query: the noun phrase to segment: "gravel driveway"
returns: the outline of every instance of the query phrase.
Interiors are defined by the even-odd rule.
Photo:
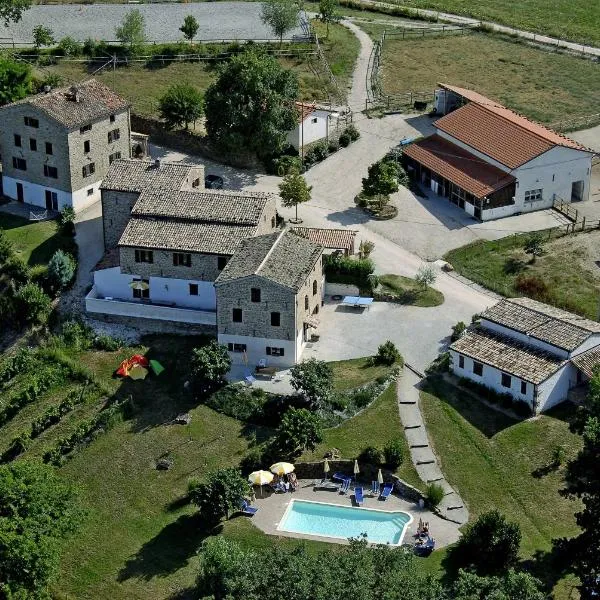
[[[179,29],[186,15],[193,14],[200,24],[196,40],[223,39],[227,40],[246,39],[277,39],[261,20],[261,4],[257,2],[203,2],[184,4],[176,3],[128,5],[106,4],[80,5],[35,5],[25,12],[21,21],[2,30],[2,37],[13,37],[16,43],[32,41],[32,30],[39,23],[51,28],[57,40],[68,35],[82,41],[88,38],[111,40],[115,40],[115,29],[125,14],[135,8],[140,10],[145,18],[147,38],[152,41],[172,41],[184,39]],[[298,27],[285,35],[286,40],[302,35],[302,28]]]

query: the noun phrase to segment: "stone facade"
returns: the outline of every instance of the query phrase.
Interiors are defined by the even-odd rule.
[[[214,254],[186,253],[190,255],[191,263],[189,267],[182,265],[174,265],[173,260],[174,251],[153,250],[153,263],[135,262],[135,248],[127,247],[120,247],[120,260],[121,272],[146,277],[160,277],[201,281],[214,281],[220,272],[219,265],[219,256]]]
[[[311,316],[318,317],[321,307],[323,296],[323,286],[324,280],[322,266],[322,255],[314,266],[312,271],[299,291],[296,297],[297,308],[296,313],[296,331],[300,331],[303,327],[306,319]]]
[[[91,123],[91,130],[81,133],[79,128],[68,133],[67,143],[70,160],[70,187],[74,190],[80,189],[89,185],[93,182],[102,180],[107,172],[110,165],[110,158],[130,158],[130,135],[129,110],[115,114],[109,118],[96,120]],[[94,173],[86,177],[83,176],[83,168],[94,163]],[[118,139],[109,142],[109,136],[110,132],[118,132]],[[89,142],[89,151],[86,153],[86,142]]]
[[[93,190],[90,194],[97,200],[97,185],[107,172],[109,164],[109,156],[117,152],[124,158],[129,158],[129,110],[124,110],[114,115],[114,123],[108,117],[91,123],[92,129],[81,135],[79,126],[72,132],[37,107],[26,103],[5,107],[1,112],[0,143],[3,160],[3,177],[8,180],[15,180],[23,184],[23,201],[45,207],[44,189],[66,192],[71,204],[76,209],[86,201],[86,193],[82,194],[82,201],[75,202],[72,196],[77,190]],[[120,139],[108,144],[108,132],[119,128]],[[83,178],[83,167],[94,162],[94,173]],[[26,171],[14,167],[13,158],[25,160]],[[40,126],[34,127],[25,124],[25,117],[36,119]],[[6,193],[17,198],[12,186],[6,186]],[[20,136],[21,146],[15,145],[15,136]],[[84,141],[89,141],[89,152],[85,152]],[[56,177],[50,175],[49,169],[56,169]],[[62,208],[68,202],[60,201],[58,208]]]
[[[104,239],[104,246],[106,251],[116,248],[120,238],[131,216],[131,211],[139,196],[138,192],[124,192],[112,190],[107,190],[101,189],[102,212]]]
[[[286,340],[293,341],[296,337],[296,296],[292,290],[272,282],[262,277],[254,275],[217,286],[217,325],[219,334]],[[260,289],[260,302],[253,302],[251,298],[251,288]],[[233,322],[233,309],[242,309],[242,322]],[[273,311],[279,313],[280,326],[271,326],[271,315]]]

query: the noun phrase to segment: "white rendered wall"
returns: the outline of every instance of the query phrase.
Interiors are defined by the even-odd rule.
[[[600,334],[592,334],[586,341],[573,351],[571,352],[570,357],[573,357],[599,345],[600,345]]]
[[[502,371],[489,365],[483,364],[483,372],[481,377],[473,373],[473,359],[463,355],[464,361],[464,368],[459,368],[459,353],[453,350],[450,350],[452,372],[457,376],[467,378],[490,388],[501,394],[508,393],[516,400],[525,401],[531,406],[533,401],[534,393],[534,386],[531,382],[527,382],[527,394],[521,394],[521,379],[511,374],[511,387],[508,388],[501,385],[501,379]]]
[[[295,345],[294,341],[233,335],[229,334],[218,334],[218,343],[226,345],[230,343],[246,345],[246,351],[245,355],[247,362],[248,369],[252,372],[262,358],[266,361],[267,366],[273,366],[286,368],[295,364]],[[229,352],[233,365],[245,365],[244,358],[244,353],[238,352]],[[284,348],[284,357],[266,355],[266,347]]]
[[[200,310],[216,311],[216,296],[213,282],[174,279],[170,278],[149,277],[149,300],[157,303],[172,304],[178,307]],[[118,299],[142,303],[133,298],[133,291],[129,285],[137,277],[130,274],[122,274],[119,267],[99,270],[94,272],[94,284],[99,297]],[[198,296],[189,295],[189,283],[198,284]]]
[[[44,186],[21,179],[3,176],[3,186],[4,194],[12,199],[17,200],[17,195],[16,184],[21,183],[23,187],[24,202],[46,209],[46,203],[45,192],[48,190],[57,194],[58,206],[58,211],[68,206],[72,206],[75,211],[78,212],[86,208],[100,199],[100,191],[99,189],[101,181],[90,182],[88,186],[72,193],[61,190],[48,186]],[[87,189],[93,189],[93,194],[88,196]]]
[[[538,386],[538,412],[545,411],[558,404],[566,400],[568,396],[569,389],[575,386],[577,382],[577,368],[571,363],[566,363],[560,370]]]
[[[329,117],[330,113],[326,111],[322,111],[316,110],[303,120],[305,121],[299,124],[296,129],[288,133],[286,140],[298,150],[302,145],[306,146],[309,144],[328,137]],[[311,122],[314,118],[318,119],[316,123]]]

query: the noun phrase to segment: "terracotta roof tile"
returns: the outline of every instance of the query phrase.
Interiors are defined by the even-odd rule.
[[[403,153],[463,189],[477,198],[483,198],[491,193],[516,181],[514,177],[497,168],[437,135],[433,135],[409,145]]]
[[[128,102],[105,85],[93,79],[75,85],[78,95],[78,101],[75,100],[72,87],[57,88],[47,93],[42,93],[29,97],[7,106],[4,109],[15,104],[29,104],[42,110],[59,123],[69,129],[73,129],[94,121],[125,110],[130,106]]]
[[[298,117],[298,122],[301,123],[310,115],[316,110],[316,105],[311,103],[296,102],[295,105],[297,111]]]
[[[571,362],[588,377],[591,378],[594,376],[594,371],[600,364],[600,347],[596,347],[580,354],[571,359]]]
[[[291,231],[317,244],[329,249],[342,249],[351,251],[354,247],[354,241],[358,230],[338,229],[329,229],[298,227],[292,227]]]
[[[553,355],[520,343],[511,338],[493,333],[482,328],[471,329],[457,341],[450,346],[452,350],[511,375],[532,383],[536,385],[544,381],[559,369],[566,361]]]
[[[198,167],[190,164],[161,162],[158,164],[153,161],[145,161],[130,159],[118,159],[111,164],[108,171],[101,184],[101,189],[140,193],[149,187],[172,190],[180,190],[188,177],[191,170]]]

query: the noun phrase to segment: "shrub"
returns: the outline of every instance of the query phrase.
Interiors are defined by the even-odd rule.
[[[444,497],[445,493],[443,488],[440,484],[436,483],[432,483],[427,486],[426,491],[426,497],[429,505],[435,508],[440,504]]]
[[[0,264],[1,264],[8,260],[9,257],[13,255],[13,250],[12,243],[8,239],[5,234],[4,230],[0,229]]]
[[[68,320],[62,324],[61,331],[61,335],[64,342],[68,347],[78,350],[85,350],[91,348],[94,333],[91,328],[80,321],[76,320]]]
[[[298,173],[302,173],[302,162],[299,156],[293,156],[285,154],[269,161],[267,165],[271,174],[282,176],[284,176],[294,172]]]
[[[552,464],[558,467],[563,464],[566,458],[566,451],[564,446],[559,444],[559,445],[555,446],[552,452]]]
[[[51,288],[48,275],[48,269],[47,265],[35,265],[29,269],[29,277],[32,282],[38,285],[47,293],[49,293]]]
[[[350,145],[351,141],[352,141],[350,136],[347,132],[343,132],[340,136],[339,139],[339,143],[341,147],[346,147]]]
[[[536,275],[526,276],[528,275],[520,274],[515,281],[515,289],[519,292],[531,298],[543,301],[548,299],[549,295],[549,290],[547,285],[543,279]]]
[[[462,321],[459,321],[457,324],[452,327],[451,341],[453,342],[456,341],[461,338],[464,332],[465,332],[467,328],[466,324]]]
[[[360,462],[369,464],[375,466],[381,466],[384,462],[384,458],[383,454],[381,450],[373,446],[367,446],[362,450],[357,459]]]
[[[363,189],[364,193],[370,196],[382,195],[387,196],[398,191],[399,187],[398,166],[392,161],[381,160],[368,167],[368,176],[362,180]]]
[[[335,153],[335,152],[339,150],[340,146],[339,140],[334,139],[330,139],[328,143],[328,150],[329,154]]]
[[[354,124],[350,124],[344,131],[350,138],[351,141],[355,141],[359,139],[360,137],[360,133]]]
[[[30,348],[20,348],[17,352],[6,358],[0,365],[0,385],[5,384],[18,374],[24,372],[29,371],[34,365],[36,361],[35,353]]]
[[[51,299],[36,283],[28,283],[18,289],[15,295],[15,306],[17,317],[22,324],[27,324],[40,325],[46,323],[51,311]]]
[[[250,389],[243,387],[239,384],[230,384],[210,395],[206,400],[206,405],[216,411],[234,418],[240,421],[247,422],[261,423],[263,415],[263,408],[268,398],[268,394],[263,390],[258,388],[254,389]]]
[[[295,365],[290,369],[291,377],[291,384],[293,389],[301,393],[314,407],[321,407],[328,399],[333,389],[333,371],[328,363],[312,358]]]
[[[95,349],[103,351],[112,352],[118,350],[126,345],[124,341],[118,338],[113,337],[109,335],[100,335],[95,337],[93,341],[93,345]]]
[[[219,344],[216,340],[212,340],[208,345],[199,348],[195,348],[192,352],[191,365],[191,370],[196,380],[205,389],[209,389],[219,386],[224,380],[225,376],[229,371],[231,367],[231,359],[228,353],[226,346]]]
[[[434,283],[435,283],[437,277],[436,273],[434,269],[431,265],[424,265],[419,268],[415,277],[415,280],[421,288],[423,290]]]
[[[75,262],[71,256],[59,249],[53,255],[48,264],[48,278],[51,286],[55,289],[60,290],[68,286],[74,278],[76,266]]]
[[[374,272],[374,265],[371,259],[358,259],[337,255],[332,255],[328,256],[324,256],[324,269],[327,280],[331,282],[346,283],[356,284],[360,289],[369,287],[368,277]]]
[[[497,509],[483,514],[474,522],[468,525],[465,531],[452,551],[453,557],[458,567],[470,568],[480,575],[503,573],[517,562],[521,537],[520,526],[516,523],[509,522]]]
[[[329,154],[328,144],[325,140],[321,140],[314,145],[311,149],[315,157],[317,162],[319,162],[327,158]]]
[[[17,256],[10,256],[1,269],[1,270],[14,285],[24,285],[30,280],[30,272],[29,268],[23,260]]]
[[[394,344],[394,343],[389,340],[386,341],[378,347],[377,355],[376,353],[375,358],[375,363],[390,366],[397,362],[401,361],[401,355]]]
[[[65,227],[70,223],[74,223],[76,217],[75,212],[73,208],[69,206],[65,206],[60,212],[58,218],[60,227]]]
[[[348,396],[349,402],[357,409],[362,409],[369,405],[375,398],[380,387],[374,383],[359,389],[349,392]]]
[[[282,454],[286,458],[292,459],[298,456],[307,450],[314,450],[317,444],[322,441],[322,425],[321,418],[316,414],[306,409],[289,408],[284,414],[277,430],[274,445]]]
[[[402,442],[400,439],[396,439],[389,442],[384,446],[383,453],[386,466],[395,470],[402,464],[404,457],[404,447]]]
[[[82,51],[82,45],[76,40],[70,36],[66,36],[60,40],[57,48],[59,53],[67,57],[75,57],[81,55]]]

